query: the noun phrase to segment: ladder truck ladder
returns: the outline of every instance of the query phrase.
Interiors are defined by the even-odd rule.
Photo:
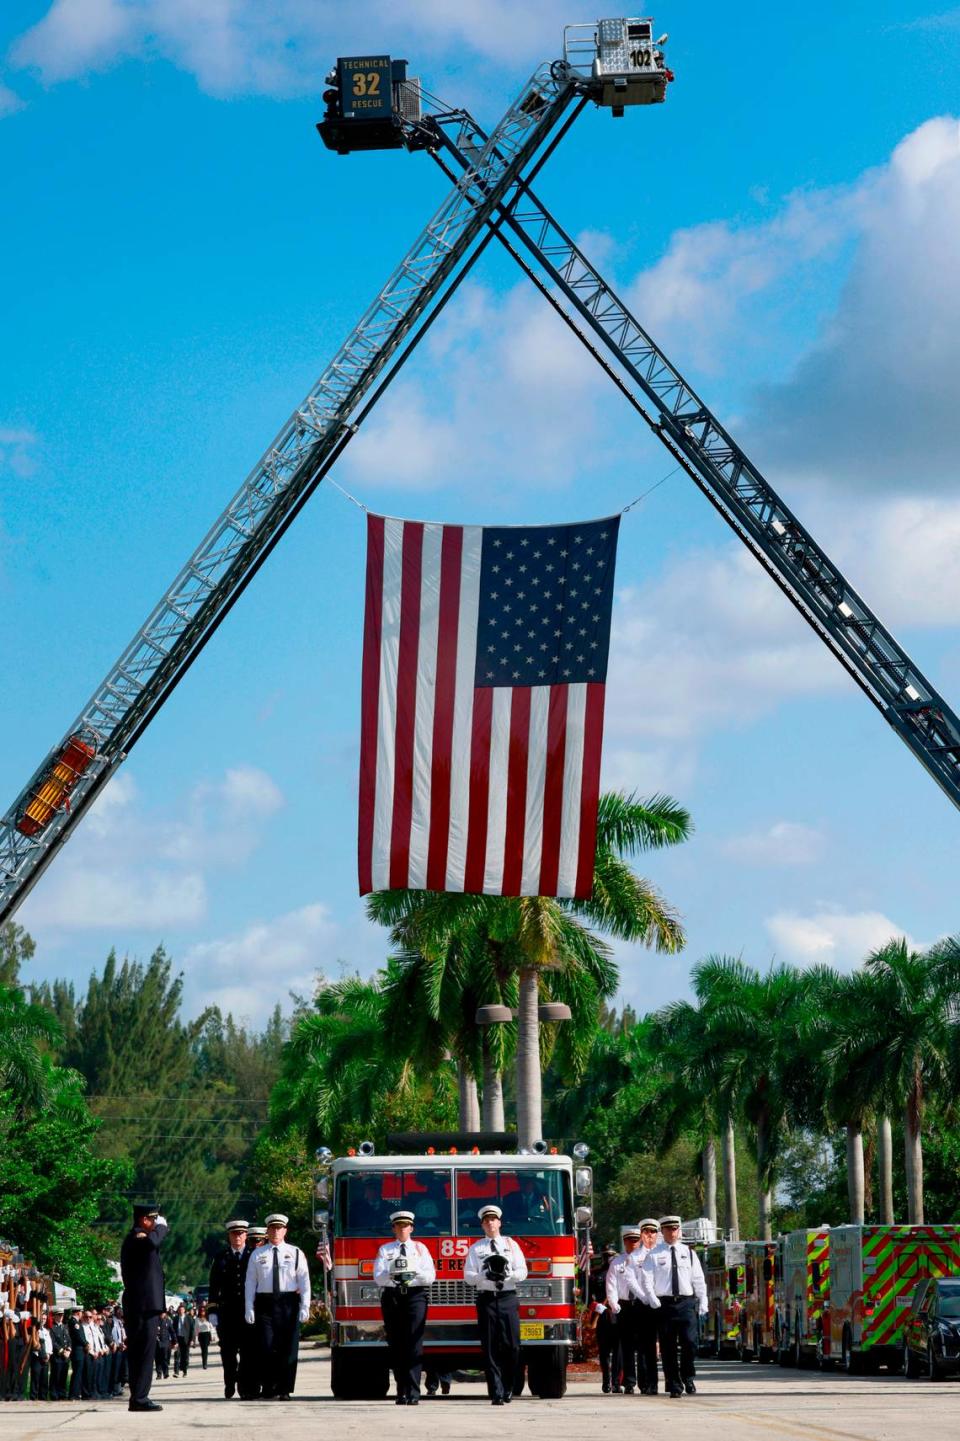
[[[474,245],[497,205],[507,200],[526,166],[539,169],[579,112],[593,86],[562,60],[540,66],[468,165],[449,194],[298,409],[294,412],[74,721],[0,821],[0,924],[10,918],[119,764],[126,756],[351,438],[360,423],[480,252]],[[362,411],[357,408],[391,360],[394,365]],[[416,325],[426,316],[418,334],[410,339]]]
[[[960,808],[960,719],[751,461],[534,192],[521,180],[511,200],[495,208],[496,237],[589,350],[666,448],[775,581],[953,803]],[[421,123],[425,146],[449,175],[440,151],[448,153],[458,167],[465,168],[487,137],[466,110],[431,118]],[[519,251],[507,240],[507,229],[520,245]],[[524,255],[536,263],[541,275],[534,273]],[[458,126],[456,139],[448,132]]]

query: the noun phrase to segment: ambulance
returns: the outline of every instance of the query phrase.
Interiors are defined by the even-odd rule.
[[[747,1241],[745,1245],[745,1291],[740,1309],[738,1348],[740,1359],[745,1362],[756,1359],[762,1363],[773,1362],[777,1347],[775,1288],[781,1265],[780,1241]]]
[[[822,1353],[825,1366],[838,1363],[849,1373],[871,1373],[883,1365],[897,1372],[903,1360],[903,1325],[918,1281],[960,1276],[960,1225],[866,1225],[850,1224],[830,1229],[829,1297],[824,1311]]]
[[[746,1243],[739,1241],[716,1241],[706,1245],[702,1258],[708,1294],[709,1312],[703,1320],[703,1334],[708,1353],[720,1357],[732,1357],[739,1354],[740,1334],[740,1313],[746,1289]]]
[[[782,1366],[812,1367],[819,1363],[822,1340],[823,1312],[829,1297],[830,1273],[830,1227],[823,1226],[792,1231],[782,1238],[782,1262],[776,1286],[776,1339],[777,1359]]]

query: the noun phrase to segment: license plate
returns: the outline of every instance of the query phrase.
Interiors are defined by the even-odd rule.
[[[520,1327],[520,1337],[521,1341],[544,1340],[544,1323],[521,1322]]]

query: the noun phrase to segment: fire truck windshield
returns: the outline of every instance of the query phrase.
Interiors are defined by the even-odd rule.
[[[336,1206],[336,1232],[342,1236],[389,1236],[391,1232],[390,1212],[402,1208],[412,1209],[416,1217],[415,1230],[418,1236],[452,1235],[451,1174],[449,1167],[411,1170],[366,1170],[341,1173],[338,1179]]]
[[[494,1202],[503,1210],[503,1231],[512,1236],[569,1234],[572,1228],[572,1209],[568,1175],[559,1169],[478,1169],[458,1170],[456,1177],[457,1234],[479,1236],[482,1230],[477,1211],[484,1202]]]

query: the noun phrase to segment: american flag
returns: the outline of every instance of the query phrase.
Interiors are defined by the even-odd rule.
[[[573,525],[513,528],[429,524],[369,515],[362,687],[359,840],[359,892],[399,888],[509,895],[589,896],[592,890],[605,686],[619,517]]]

